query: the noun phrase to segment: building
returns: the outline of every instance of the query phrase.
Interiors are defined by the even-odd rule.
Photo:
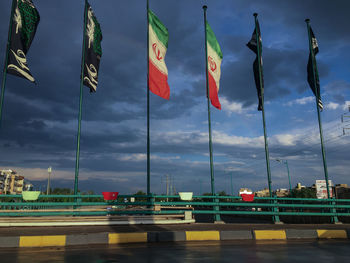
[[[269,197],[270,195],[269,189],[265,188],[264,189],[259,191],[255,192],[255,196],[260,197]]]
[[[286,189],[280,188],[282,189],[278,189],[275,191],[275,195],[278,197],[288,197],[290,195],[290,191],[287,189]]]
[[[350,199],[350,186],[349,188],[347,184],[336,184],[334,188],[334,192],[337,199]]]
[[[305,189],[307,187],[300,184],[302,183],[297,183],[297,186],[294,188],[297,190]]]
[[[16,171],[12,170],[0,170],[0,194],[21,194],[23,190],[24,181],[24,177],[16,173]]]

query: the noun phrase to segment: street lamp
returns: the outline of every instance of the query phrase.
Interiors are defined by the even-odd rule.
[[[289,169],[288,162],[287,160],[276,159],[276,161],[286,165],[288,175],[289,183],[290,193],[292,196],[292,190],[291,181]]]

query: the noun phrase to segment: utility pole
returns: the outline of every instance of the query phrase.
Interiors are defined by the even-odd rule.
[[[292,194],[292,188],[290,174],[288,163],[288,161],[286,160],[276,159],[276,161],[282,163],[280,164],[284,164],[286,165],[288,177],[289,183],[290,194]]]
[[[166,175],[166,195],[168,196],[169,194],[169,188],[168,175]],[[167,198],[167,203],[168,201],[168,197]]]
[[[47,189],[47,193],[45,194],[49,195],[50,193],[50,178],[52,170],[52,169],[51,165],[48,169],[48,178]]]
[[[170,195],[174,195],[173,186],[174,179],[172,175],[170,175],[170,180],[169,193]]]
[[[164,175],[166,179],[165,178],[166,182],[166,196],[170,195],[169,194],[169,189],[171,192],[171,176],[169,181],[169,176],[170,175],[166,174]],[[168,196],[166,199],[168,203]],[[161,178],[161,183],[162,181],[162,176]]]
[[[341,122],[344,123],[345,126],[343,128],[343,135],[346,135],[346,130],[350,130],[350,114],[349,113],[345,113],[341,115]],[[348,109],[350,113],[350,105],[347,107],[349,107]],[[347,119],[348,117],[349,119]]]

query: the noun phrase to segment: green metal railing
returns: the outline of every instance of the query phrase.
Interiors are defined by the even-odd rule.
[[[193,214],[203,214],[215,216],[215,220],[220,220],[220,215],[241,215],[258,217],[261,216],[270,216],[275,222],[279,222],[279,216],[286,216],[298,217],[302,216],[323,217],[329,217],[333,223],[339,222],[338,217],[350,217],[350,199],[325,199],[261,197],[255,197],[253,202],[244,202],[241,197],[235,196],[193,196],[192,201],[181,201],[178,195],[167,196],[165,195],[150,195],[119,195],[117,200],[113,201],[105,201],[102,195],[40,195],[37,201],[24,201],[21,195],[0,195],[0,217],[50,216],[94,216],[117,215],[159,215],[182,214],[190,208]],[[131,197],[135,199],[135,202],[130,202]],[[126,197],[128,202],[123,202]]]

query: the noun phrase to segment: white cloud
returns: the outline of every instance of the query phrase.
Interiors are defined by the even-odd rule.
[[[228,101],[225,97],[221,97],[220,100],[222,107],[223,112],[226,112],[229,116],[233,113],[241,114],[245,114],[250,111],[254,108],[253,106],[244,108],[243,105],[243,103],[237,102],[232,102]]]
[[[287,134],[281,134],[279,135],[275,135],[274,137],[276,140],[278,144],[285,146],[291,146],[295,145],[296,137],[295,135]]]
[[[327,103],[325,108],[331,110],[335,110],[340,107],[340,104],[333,102],[329,102],[328,105]]]
[[[139,162],[144,161],[147,159],[147,155],[145,154],[126,154],[124,155],[119,157],[116,159],[123,161],[128,161]],[[151,156],[151,160],[159,160],[164,161],[177,160],[182,158],[180,156],[176,156],[164,157],[152,154]]]
[[[298,99],[290,101],[284,105],[291,106],[292,106],[296,104],[297,105],[304,105],[312,102],[316,99],[312,96],[308,96],[310,97],[305,97]]]
[[[236,146],[257,147],[262,147],[264,144],[264,137],[262,136],[256,137],[250,138],[252,137],[246,137],[230,135],[227,134],[222,132],[214,131],[213,134],[213,141],[218,144]]]
[[[117,158],[118,160],[125,161],[132,161],[137,162],[146,160],[147,156],[146,154],[128,154],[121,156]]]

